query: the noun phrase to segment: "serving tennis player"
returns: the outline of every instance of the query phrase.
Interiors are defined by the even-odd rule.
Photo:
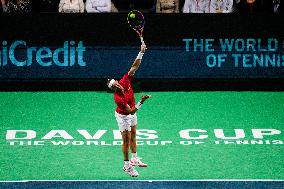
[[[148,95],[142,95],[141,99],[136,105],[133,91],[131,86],[131,82],[132,78],[139,67],[141,63],[141,61],[146,49],[146,44],[142,43],[140,51],[137,57],[132,65],[130,69],[119,81],[112,79],[107,81],[108,87],[114,91],[114,100],[117,106],[115,111],[115,115],[122,137],[123,141],[122,148],[124,159],[124,163],[123,170],[129,174],[130,176],[135,177],[139,176],[138,172],[135,170],[135,166],[143,167],[147,167],[147,164],[143,163],[137,155],[136,140],[137,117],[136,113],[141,107],[144,101],[151,97]],[[129,146],[132,153],[132,157],[129,162]]]

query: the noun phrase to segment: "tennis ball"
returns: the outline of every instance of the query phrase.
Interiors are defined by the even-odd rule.
[[[135,14],[133,12],[131,15],[130,13],[130,18],[135,18]]]

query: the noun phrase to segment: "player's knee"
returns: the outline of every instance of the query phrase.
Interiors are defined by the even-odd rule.
[[[136,125],[134,126],[132,126],[131,129],[131,136],[136,136]]]
[[[130,136],[130,132],[128,131],[124,131],[122,132],[121,132],[123,143],[123,145],[128,145],[129,144]]]

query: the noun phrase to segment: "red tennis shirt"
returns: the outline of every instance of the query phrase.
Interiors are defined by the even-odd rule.
[[[114,95],[114,100],[117,105],[116,112],[120,114],[127,115],[129,114],[126,111],[126,106],[129,105],[131,109],[132,108],[135,107],[135,101],[134,94],[132,89],[131,84],[132,77],[127,74],[129,73],[126,73],[119,81],[119,82],[122,86],[124,88],[124,92],[123,93],[120,91],[116,92],[115,90]]]

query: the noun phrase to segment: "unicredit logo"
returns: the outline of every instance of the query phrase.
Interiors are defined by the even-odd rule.
[[[73,66],[76,64],[80,66],[86,66],[86,62],[84,60],[84,53],[86,49],[81,41],[77,43],[74,41],[65,41],[62,47],[52,49],[48,47],[29,47],[26,41],[19,40],[8,44],[6,40],[1,43],[0,54],[0,66],[5,66],[11,64],[17,66],[30,66],[33,64],[37,64],[41,66],[53,66],[51,65],[60,66]]]

